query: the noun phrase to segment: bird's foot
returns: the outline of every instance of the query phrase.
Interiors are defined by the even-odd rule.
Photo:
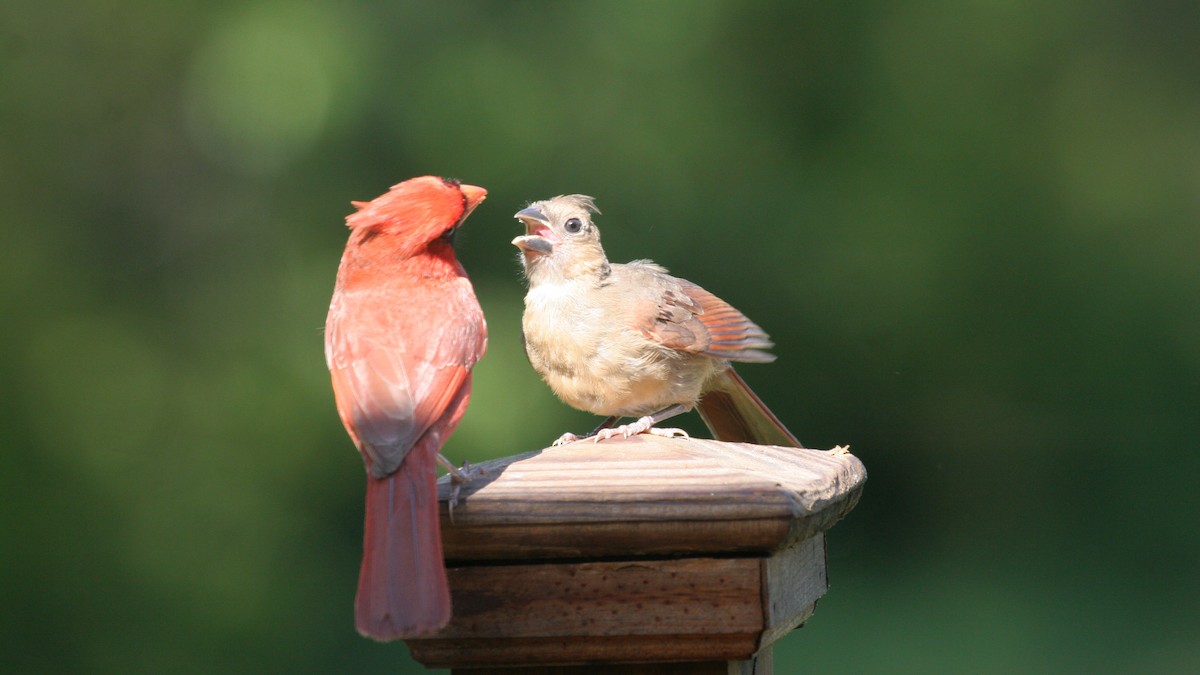
[[[586,436],[579,436],[570,432],[562,434],[562,435],[552,443],[552,447],[556,447],[567,444],[586,439]]]
[[[483,475],[484,469],[473,466],[465,459],[461,467],[456,467],[439,454],[437,459],[447,470],[450,476],[451,488],[448,503],[449,515],[453,523],[454,510],[457,505],[462,486]]]
[[[602,422],[589,434],[581,436],[568,432],[559,437],[552,445],[556,447],[561,445],[589,439],[594,437],[601,431],[607,429],[616,423],[620,418],[615,416],[610,416]]]
[[[654,427],[647,430],[646,433],[657,436],[668,438],[677,438],[690,439],[690,435],[685,430],[678,428],[662,428]]]
[[[626,438],[643,433],[669,438],[690,438],[684,430],[676,428],[657,428],[653,426],[654,420],[652,416],[644,416],[633,422],[613,428],[599,429],[593,437],[593,442],[597,442],[618,436]]]

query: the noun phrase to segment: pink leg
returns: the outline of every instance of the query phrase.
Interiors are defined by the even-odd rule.
[[[682,404],[676,404],[653,414],[642,417],[633,422],[619,427],[602,429],[595,433],[593,442],[597,442],[618,436],[625,438],[643,433],[670,438],[678,437],[687,438],[688,434],[680,428],[656,428],[652,425],[688,411],[692,407]]]

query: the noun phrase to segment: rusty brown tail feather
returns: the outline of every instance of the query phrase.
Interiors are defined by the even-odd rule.
[[[799,441],[755,394],[731,366],[710,380],[697,407],[702,419],[717,440],[789,447],[804,447]]]

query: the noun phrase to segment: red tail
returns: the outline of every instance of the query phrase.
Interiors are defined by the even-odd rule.
[[[436,479],[436,452],[423,452],[416,448],[397,471],[383,479],[368,477],[363,558],[356,600],[356,626],[362,635],[383,641],[432,633],[446,625],[451,615],[450,597],[443,559],[439,525]]]

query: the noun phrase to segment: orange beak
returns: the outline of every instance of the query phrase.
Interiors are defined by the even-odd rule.
[[[466,200],[467,213],[469,214],[476,206],[484,200],[487,194],[487,190],[481,187],[465,184],[460,184],[459,188],[463,194]]]

